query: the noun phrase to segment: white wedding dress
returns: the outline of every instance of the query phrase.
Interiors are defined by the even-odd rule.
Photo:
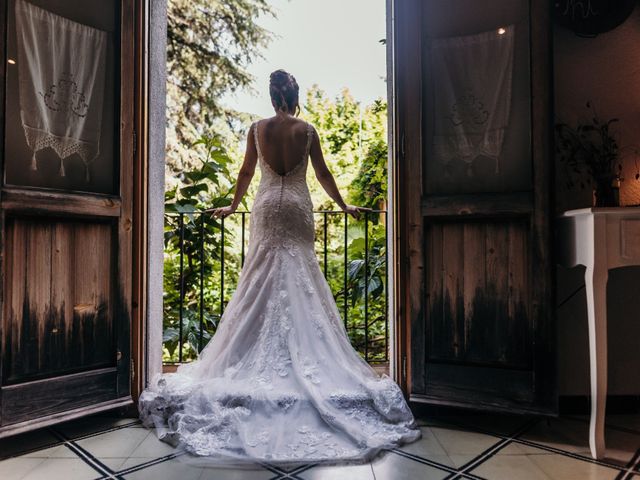
[[[236,291],[227,306],[216,333],[196,361],[180,366],[176,373],[160,374],[139,398],[139,412],[145,426],[156,427],[159,437],[197,456],[213,457],[215,462],[311,462],[367,459],[382,449],[419,439],[420,432],[397,384],[386,375],[379,377],[351,346],[330,289],[320,269],[314,250],[314,226],[311,200],[306,182],[306,172],[313,127],[308,126],[306,151],[298,165],[284,175],[275,172],[262,157],[255,123],[256,145],[262,177],[250,217],[249,247]]]

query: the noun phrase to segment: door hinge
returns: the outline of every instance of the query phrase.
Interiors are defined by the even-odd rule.
[[[135,378],[135,364],[134,359],[131,359],[130,365],[131,369],[131,380],[134,380]]]
[[[402,379],[405,380],[406,380],[407,376],[407,359],[406,355],[403,355],[402,360]]]
[[[401,156],[404,161],[405,155],[405,136],[404,131],[401,136],[400,149]]]
[[[132,136],[133,150],[133,151],[134,156],[137,152],[137,133],[134,129]]]

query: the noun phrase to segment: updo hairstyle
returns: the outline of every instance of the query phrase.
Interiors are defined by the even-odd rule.
[[[273,106],[276,110],[298,115],[300,110],[299,105],[299,87],[294,76],[284,70],[280,69],[271,73],[269,85],[269,90]]]

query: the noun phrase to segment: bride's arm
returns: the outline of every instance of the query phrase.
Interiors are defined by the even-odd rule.
[[[257,162],[257,152],[254,133],[255,124],[252,124],[248,133],[247,144],[244,159],[236,181],[234,195],[231,205],[210,210],[213,217],[223,217],[235,212],[249,186],[254,175]]]
[[[310,151],[311,162],[318,180],[321,185],[326,192],[336,203],[340,209],[350,214],[355,218],[359,218],[359,213],[370,209],[346,204],[341,195],[337,186],[334,178],[325,162],[318,135],[315,129],[313,129]]]

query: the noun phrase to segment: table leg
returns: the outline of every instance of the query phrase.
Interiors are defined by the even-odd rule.
[[[593,266],[588,266],[585,274],[588,320],[590,367],[590,379],[591,407],[589,437],[589,441],[592,457],[598,459],[603,457],[605,452],[605,439],[604,434],[605,412],[607,393],[607,330],[606,291],[608,275],[607,267]]]

